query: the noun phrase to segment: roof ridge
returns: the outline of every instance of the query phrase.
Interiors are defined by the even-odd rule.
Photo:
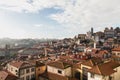
[[[90,58],[90,63],[91,63],[93,67],[94,65],[91,59]]]
[[[59,61],[62,65],[63,68],[65,68],[65,67],[62,61]]]
[[[100,69],[98,65],[96,65],[98,70],[101,75],[102,73],[100,70]]]
[[[21,62],[21,65],[18,67],[21,68],[24,63],[25,62]]]

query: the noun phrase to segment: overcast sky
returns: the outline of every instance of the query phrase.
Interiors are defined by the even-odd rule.
[[[95,31],[99,31],[99,30],[103,31],[105,27],[109,27],[113,26],[114,27],[118,27],[120,22],[120,0],[0,0],[0,38],[6,37],[13,38],[58,38],[73,37],[78,34],[81,33],[85,33],[90,30],[91,27],[93,27]]]

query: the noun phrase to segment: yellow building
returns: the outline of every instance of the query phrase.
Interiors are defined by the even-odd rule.
[[[39,80],[39,75],[44,73],[46,70],[46,65],[43,63],[39,61],[36,61],[36,67],[35,72],[36,76],[36,80]]]

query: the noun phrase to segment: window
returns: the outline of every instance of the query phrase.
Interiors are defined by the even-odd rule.
[[[26,73],[29,73],[31,71],[28,69],[26,69]]]
[[[30,76],[26,76],[26,80],[30,80]]]
[[[109,80],[112,80],[114,78],[111,76],[109,76]]]
[[[59,72],[57,73],[62,74],[62,71],[60,70],[57,71]]]
[[[20,70],[20,75],[24,75],[24,70]]]
[[[36,70],[33,68],[31,68],[31,72],[34,72]]]
[[[16,75],[18,75],[18,72],[16,72]]]
[[[120,53],[117,54],[120,55]]]
[[[35,75],[33,74],[32,73],[31,78],[35,78]]]
[[[17,70],[14,71],[17,72]]]
[[[20,80],[24,80],[24,77],[23,77],[21,78],[20,79]]]
[[[91,78],[94,78],[94,74],[91,73]]]

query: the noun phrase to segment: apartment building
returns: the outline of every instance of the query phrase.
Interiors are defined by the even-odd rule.
[[[47,69],[46,73],[45,73],[42,75],[40,75],[40,80],[69,80],[69,76],[70,78],[72,76],[72,72],[71,67],[69,64],[59,61],[53,61],[55,62],[51,62],[47,64]]]
[[[112,49],[112,54],[120,57],[120,47]]]
[[[120,64],[120,47],[112,49],[112,57],[114,60],[115,61],[119,62]]]
[[[105,28],[104,32],[105,36],[106,39],[111,38],[113,38],[115,36],[115,32],[113,28],[111,26],[110,30],[109,28]]]
[[[119,80],[120,78],[119,73],[120,75],[120,64],[112,61],[108,62],[101,64],[93,66],[92,68],[88,70],[88,79],[86,80]]]
[[[6,69],[11,73],[16,76],[20,78],[20,80],[34,80],[35,76],[35,66],[27,62],[19,61],[11,61],[13,62],[9,62],[6,66]]]

